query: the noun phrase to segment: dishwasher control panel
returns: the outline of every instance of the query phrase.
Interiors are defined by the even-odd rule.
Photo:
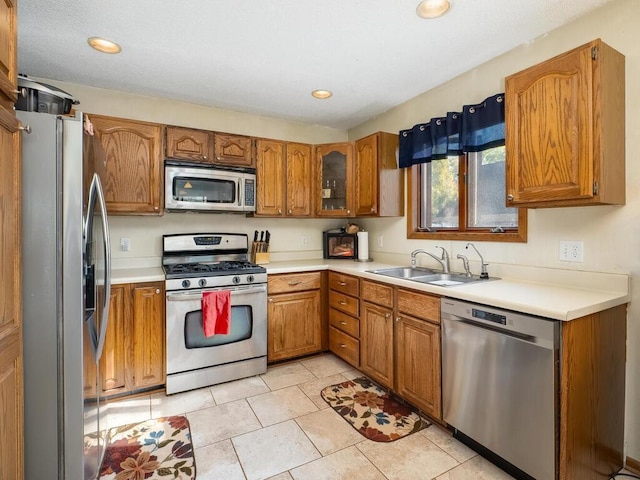
[[[490,312],[474,308],[472,310],[472,317],[484,320],[489,321],[503,325],[506,325],[507,321],[507,316],[499,314]]]

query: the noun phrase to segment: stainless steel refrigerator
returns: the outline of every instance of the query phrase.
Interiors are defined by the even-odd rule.
[[[106,334],[110,293],[110,249],[107,216],[100,180],[93,156],[96,141],[84,131],[82,113],[73,118],[41,113],[18,111],[17,116],[26,128],[22,138],[23,196],[23,256],[24,414],[25,479],[97,479],[106,439],[106,428],[98,383],[99,361]]]

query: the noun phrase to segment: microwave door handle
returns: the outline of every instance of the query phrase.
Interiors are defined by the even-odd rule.
[[[104,303],[102,311],[102,315],[100,325],[100,333],[98,339],[98,344],[96,350],[97,354],[95,358],[100,359],[104,345],[109,319],[109,311],[111,292],[111,256],[110,237],[108,225],[106,204],[103,191],[100,180],[97,174],[94,174],[94,178],[92,183],[95,183],[95,189],[100,210],[104,240],[103,244],[104,248],[104,263],[105,279],[104,277],[105,286]]]

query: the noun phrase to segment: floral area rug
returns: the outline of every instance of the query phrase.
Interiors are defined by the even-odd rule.
[[[388,393],[376,385],[366,377],[362,377],[331,386],[325,387],[321,392],[322,398],[339,414],[359,432],[368,439],[379,442],[390,442],[398,439],[427,427],[431,424],[423,419],[408,406],[397,401]]]
[[[188,420],[183,416],[171,416],[113,428],[109,432],[109,442],[106,448],[100,474],[100,480],[180,479],[187,480],[192,480],[196,478],[196,472],[194,456]]]

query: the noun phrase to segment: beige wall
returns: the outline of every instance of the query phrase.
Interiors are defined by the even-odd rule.
[[[452,110],[457,110],[464,104],[476,103],[493,94],[504,91],[504,77],[520,70],[599,37],[626,56],[626,180],[627,204],[621,207],[608,206],[529,210],[529,238],[526,244],[477,243],[478,247],[490,264],[514,264],[593,271],[631,274],[632,288],[632,301],[629,307],[628,335],[626,419],[625,426],[627,455],[640,460],[640,289],[633,288],[640,274],[640,152],[634,148],[640,143],[640,15],[640,2],[636,0],[616,0],[607,6],[568,25],[521,46],[403,104],[349,131],[349,139],[356,139],[379,130],[396,132]],[[404,219],[376,219],[363,222],[370,233],[372,255],[381,252],[405,254],[416,248],[433,249],[436,244],[444,245],[453,253],[452,258],[464,251],[464,242],[435,242],[406,239],[406,223]],[[584,263],[563,263],[557,258],[560,240],[578,240],[584,242]],[[458,260],[452,260],[452,269],[461,270],[462,266]],[[378,235],[382,235],[383,247],[376,247]],[[472,268],[478,269],[477,262]]]

